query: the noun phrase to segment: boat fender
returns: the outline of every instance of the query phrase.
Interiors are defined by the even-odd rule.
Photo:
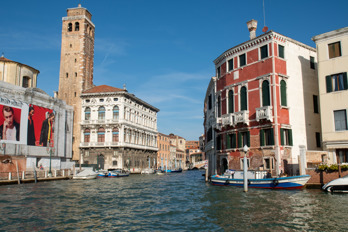
[[[225,185],[228,185],[230,183],[228,179],[225,181]]]
[[[273,185],[276,186],[279,184],[279,180],[275,178],[273,181]]]

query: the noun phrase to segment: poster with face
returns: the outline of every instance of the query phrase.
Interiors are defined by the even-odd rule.
[[[54,126],[55,114],[53,110],[34,105],[29,105],[28,114],[27,137],[27,145],[34,146],[53,146],[54,136]]]
[[[5,140],[11,142],[19,142],[21,137],[20,136],[21,130],[20,126],[21,122],[21,118],[22,110],[23,109],[14,107],[7,105],[1,105],[0,103],[0,111],[1,109],[0,118],[0,140]]]

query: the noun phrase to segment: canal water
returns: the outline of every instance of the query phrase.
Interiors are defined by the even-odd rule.
[[[348,229],[348,195],[336,194],[328,194],[319,190],[308,189],[291,191],[251,189],[245,194],[242,188],[219,186],[213,186],[204,182],[203,171],[186,171],[186,172],[161,175],[134,175],[124,178],[109,178],[90,180],[66,180],[17,185],[0,186],[0,231],[343,231]]]

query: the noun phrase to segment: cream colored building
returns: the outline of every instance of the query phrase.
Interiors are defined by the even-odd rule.
[[[161,133],[158,133],[157,140],[158,147],[157,164],[157,168],[159,168],[163,170],[166,170],[168,167],[170,159],[170,140],[169,136]]]
[[[40,72],[36,69],[29,66],[28,65],[13,61],[6,58],[5,58],[3,54],[0,58],[0,80],[8,83],[26,88],[30,87],[33,88],[37,87],[37,77],[39,73]]]
[[[311,39],[316,43],[317,51],[319,87],[320,109],[322,133],[322,141],[324,150],[328,151],[327,163],[348,163],[348,127],[347,123],[348,105],[348,86],[347,82],[348,62],[348,27],[343,28],[315,36]],[[323,157],[323,161],[325,161],[326,157]]]

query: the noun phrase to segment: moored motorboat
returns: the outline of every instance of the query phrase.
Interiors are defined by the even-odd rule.
[[[324,191],[333,192],[348,193],[348,175],[345,176],[334,180],[333,180],[324,185],[322,188]]]
[[[109,170],[108,175],[108,177],[126,177],[130,175],[128,174],[130,174],[128,170],[119,169],[115,169],[113,170]]]
[[[108,172],[105,170],[98,170],[97,173],[97,175],[98,173],[97,178],[108,177]]]
[[[141,174],[155,174],[155,171],[154,170],[150,168],[145,168],[147,169],[143,169],[141,172]]]
[[[154,172],[156,173],[154,174],[161,175],[165,174],[165,171],[161,170],[162,169],[158,169]]]
[[[262,171],[247,171],[248,181],[248,188],[258,188],[281,189],[299,189],[303,187],[307,183],[310,178],[310,175],[306,175],[285,177],[268,178],[266,172]],[[243,171],[234,171],[228,170],[230,171],[222,175],[215,175],[210,178],[213,185],[229,186],[244,187]]]
[[[171,170],[171,173],[177,173],[182,172],[182,169],[180,167],[179,169]]]
[[[73,176],[73,179],[80,180],[96,179],[98,174],[99,173],[94,172],[93,170],[87,169],[85,170],[84,170],[77,174]]]

